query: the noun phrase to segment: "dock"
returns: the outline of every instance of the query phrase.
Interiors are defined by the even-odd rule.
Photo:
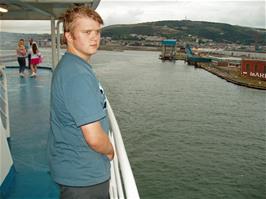
[[[161,61],[162,60],[176,60],[176,40],[174,39],[166,39],[161,41],[162,48],[160,56]]]
[[[195,55],[189,45],[187,44],[185,48],[186,54],[186,60],[185,60],[189,65],[193,65],[198,66],[198,63],[209,63],[213,60],[209,57],[204,57],[196,55]]]
[[[239,68],[234,67],[230,67],[216,66],[212,64],[211,64],[202,63],[198,64],[198,67],[203,69],[227,81],[233,83],[237,85],[243,86],[256,89],[265,90],[266,90],[266,81],[251,77],[241,75],[241,72]]]

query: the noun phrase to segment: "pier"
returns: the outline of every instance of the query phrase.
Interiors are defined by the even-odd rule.
[[[212,59],[208,57],[204,57],[196,55],[195,55],[189,45],[187,44],[185,48],[186,54],[186,60],[185,60],[189,65],[193,65],[198,66],[198,63],[208,63],[212,61]]]
[[[162,50],[161,52],[160,59],[165,60],[176,60],[176,40],[174,39],[166,39],[161,42],[162,46]]]
[[[230,67],[216,66],[212,64],[201,63],[197,65],[199,66],[198,67],[203,69],[227,81],[238,85],[256,89],[265,90],[266,90],[266,81],[262,79],[247,76],[243,76],[241,73],[240,69],[235,67]]]

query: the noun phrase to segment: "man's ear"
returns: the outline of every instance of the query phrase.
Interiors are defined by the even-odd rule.
[[[73,39],[73,38],[70,32],[65,32],[65,37],[67,41],[67,43],[72,43]]]

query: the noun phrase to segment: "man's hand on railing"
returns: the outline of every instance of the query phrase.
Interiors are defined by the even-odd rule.
[[[115,154],[113,146],[112,147],[113,149],[111,153],[107,154],[108,159],[111,161],[113,160]]]

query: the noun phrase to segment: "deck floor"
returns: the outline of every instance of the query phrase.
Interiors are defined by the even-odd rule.
[[[10,146],[16,172],[15,180],[10,193],[7,197],[7,199],[54,199],[59,198],[59,191],[57,185],[52,180],[49,174],[47,159],[47,137],[49,129],[49,114],[50,92],[50,85],[52,74],[50,70],[44,69],[39,69],[37,78],[30,78],[28,71],[25,71],[25,77],[23,78],[18,76],[18,69],[6,69],[8,85],[9,108],[10,120],[10,129],[11,133]]]

